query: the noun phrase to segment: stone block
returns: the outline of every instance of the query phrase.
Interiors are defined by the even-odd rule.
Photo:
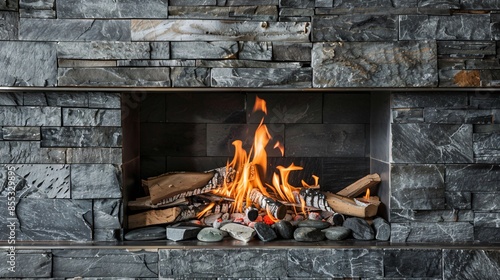
[[[431,8],[448,9],[460,9],[460,0],[418,0],[418,7],[427,7]]]
[[[54,4],[55,0],[19,0],[19,8],[22,9],[29,9],[46,10],[50,10],[54,8]]]
[[[58,85],[63,86],[134,86],[138,87],[142,86],[147,87],[170,87],[171,82],[169,77],[170,73],[169,68],[165,67],[151,68],[124,68],[67,68],[59,69],[58,74]]]
[[[500,14],[496,13],[494,14],[490,14],[491,20],[491,26],[492,40],[500,40]],[[499,5],[498,4],[500,10],[500,3]]]
[[[0,40],[17,40],[18,38],[18,22],[17,13],[14,12],[0,11]]]
[[[273,45],[269,42],[240,42],[240,48],[238,56],[239,59],[248,60],[256,60],[269,61],[273,59],[272,55],[272,51]]]
[[[57,107],[37,106],[0,106],[0,125],[5,126],[61,126],[61,109]]]
[[[490,23],[490,16],[487,14],[456,14],[451,16],[438,16],[416,15],[401,15],[399,18],[400,27],[399,40],[474,40],[478,41],[483,40],[491,40]]]
[[[108,92],[89,92],[85,94],[89,95],[88,96],[88,106],[91,108],[109,108],[120,109],[121,107],[121,95],[120,93]]]
[[[3,139],[6,140],[22,140],[26,141],[33,140],[41,140],[40,129],[39,127],[3,127],[2,130]]]
[[[211,6],[169,6],[169,19],[206,19],[229,20],[241,20],[264,21],[277,21],[278,17],[278,8],[275,6],[255,6],[255,4],[251,3],[252,6],[233,6],[229,7]]]
[[[437,43],[439,55],[444,55],[448,56],[452,58],[483,58],[484,56],[495,55],[496,53],[496,45],[494,42],[480,41],[438,41]]]
[[[6,10],[17,11],[19,8],[19,2],[16,0],[3,0],[1,1],[0,2],[0,9],[2,10]]]
[[[123,212],[121,199],[93,199],[93,213],[94,229],[117,229],[117,230],[122,228],[121,224]]]
[[[18,240],[31,241],[48,241],[52,240],[69,241],[92,241],[92,201],[88,200],[56,199],[27,199],[21,199],[17,205],[16,211],[19,222]],[[32,214],[37,212],[37,215]]]
[[[231,69],[227,68],[213,68],[211,72],[212,78],[212,87],[248,87],[257,88],[261,87],[266,88],[311,88],[312,72],[311,68],[290,69],[278,68],[235,68]]]
[[[8,165],[14,168],[17,197],[42,198],[70,198],[70,169],[69,165],[59,164],[10,164]],[[2,181],[2,186],[7,186],[8,176],[7,170],[4,166],[0,171],[0,181]],[[3,191],[0,196],[5,196],[7,192]]]
[[[479,211],[498,211],[499,208],[500,210],[500,196],[498,192],[493,192],[489,193],[473,193],[472,196],[472,210]]]
[[[56,3],[57,18],[63,19],[64,18],[105,18],[109,19],[116,18],[167,18],[168,0],[155,0],[145,1],[138,5],[136,1],[132,0],[110,1],[92,0],[88,1],[76,0],[58,0]]]
[[[65,163],[65,148],[40,148],[40,142],[28,141],[0,141],[0,163],[34,163],[32,164],[41,163]]]
[[[500,61],[497,59],[484,58],[482,59],[469,59],[465,60],[465,68],[470,70],[479,69],[486,69],[491,70],[496,69],[500,69]]]
[[[403,209],[394,209],[390,211],[390,218],[391,222],[397,222],[401,223],[408,222],[427,222],[431,223],[442,222],[474,222],[475,217],[475,213],[470,210],[463,210],[459,211],[458,209],[448,210],[427,210],[419,211],[421,210]]]
[[[315,3],[315,7],[324,7],[326,8],[333,7],[333,2],[335,1],[331,0],[316,0]]]
[[[126,20],[102,20],[80,19],[24,19],[20,21],[19,30],[19,37],[22,40],[37,41],[130,41],[130,21]]]
[[[48,128],[42,127],[41,131],[42,135],[41,147],[121,147],[122,139],[122,135],[121,128],[117,127],[50,127]]]
[[[449,209],[471,209],[472,207],[472,196],[471,192],[445,192],[446,204],[446,208]]]
[[[274,61],[298,61],[311,62],[311,57],[312,43],[291,43],[273,42],[272,55]]]
[[[197,64],[195,60],[189,60],[177,59],[167,60],[161,59],[163,60],[121,60],[117,61],[117,66],[124,67],[193,67]]]
[[[438,123],[461,124],[463,123],[468,124],[491,124],[500,122],[497,117],[500,117],[500,110],[481,110],[461,109],[463,110],[455,109],[427,108],[424,108],[423,112],[425,121],[427,123]]]
[[[56,18],[56,14],[55,10],[45,10],[27,9],[20,9],[19,12],[19,17],[22,18],[42,19],[54,19]]]
[[[171,69],[171,82],[173,87],[210,87],[211,78],[210,75],[210,69],[206,68],[192,67],[176,67]]]
[[[170,0],[169,3],[169,8],[172,6],[213,6],[217,5],[217,0]]]
[[[217,0],[217,5],[220,6],[240,6],[257,5],[262,6],[269,5],[273,5],[278,6],[279,4],[279,0]]]
[[[286,126],[285,135],[285,140],[284,144],[286,148],[286,152],[287,156],[322,157],[365,157],[366,143],[365,139],[367,138],[365,125],[361,124],[292,124]]]
[[[303,63],[297,62],[275,62],[259,61],[237,60],[197,60],[195,64],[199,67],[220,68],[279,68],[290,69],[301,68],[304,66]]]
[[[384,267],[385,277],[390,278],[392,277],[397,278],[414,278],[423,277],[421,278],[433,277],[437,278],[441,277],[442,271],[442,251],[435,249],[392,249],[384,249]]]
[[[474,10],[478,9],[479,10],[488,9],[486,10],[492,9],[496,10],[500,9],[500,4],[498,1],[494,0],[461,0],[460,2],[462,8]]]
[[[435,107],[458,108],[462,108],[468,105],[468,100],[467,93],[462,92],[455,92],[451,94],[436,92],[397,92],[392,94],[391,95],[391,108],[404,108],[427,107]]]
[[[476,212],[474,216],[474,226],[477,228],[481,227],[490,228],[500,228],[500,213],[486,213]]]
[[[70,148],[66,149],[66,163],[103,163],[122,164],[122,148],[88,148]]]
[[[405,109],[392,109],[392,122],[395,123],[423,123],[424,121],[424,113],[423,109],[420,108],[416,109],[409,109],[403,108]]]
[[[71,197],[75,199],[88,199],[111,198],[122,198],[121,189],[121,170],[118,165],[110,164],[71,164]]]
[[[414,242],[469,242],[474,240],[474,229],[472,224],[468,222],[440,222],[438,223],[416,222],[410,223],[391,223],[391,243]]]
[[[321,88],[336,87],[422,87],[437,86],[437,58],[435,42],[425,41],[417,42],[353,42],[331,43],[318,43],[313,45],[312,58],[312,66],[314,70],[313,86]]]
[[[310,279],[314,277],[327,277],[331,278],[354,277],[381,277],[384,275],[383,260],[384,256],[382,250],[362,249],[310,249],[312,248],[305,249],[297,248],[288,250],[288,277],[306,278]]]
[[[170,42],[150,42],[150,55],[149,59],[170,59]]]
[[[480,70],[439,70],[439,82],[440,86],[445,87],[478,87],[485,86],[482,78],[482,74]]]
[[[446,191],[461,192],[500,192],[500,166],[496,165],[482,165],[475,164],[471,165],[446,165]]]
[[[202,228],[203,227],[185,226],[175,226],[171,227],[167,227],[166,230],[166,238],[169,240],[175,241],[175,242],[184,240],[195,239]]]
[[[216,248],[212,249],[159,249],[159,276],[164,278],[175,277],[179,278],[186,277],[190,278],[197,277],[226,277],[247,278],[270,277],[281,277],[287,274],[287,254],[285,249],[253,249],[249,250],[235,249],[225,249]]]
[[[146,42],[104,42],[59,42],[57,45],[57,58],[74,59],[91,59],[95,60],[124,59],[150,59],[150,44]]]
[[[0,70],[0,86],[38,86],[40,87],[55,86],[57,74],[57,64],[55,47],[54,43],[41,42],[0,41],[0,61],[4,62]]]
[[[496,279],[500,273],[500,251],[496,250],[479,250],[457,249],[443,249],[443,279],[449,279],[464,280],[473,278],[480,279]]]
[[[438,69],[445,70],[461,70],[466,69],[465,63],[466,63],[465,59],[463,58],[439,58],[438,61]]]
[[[44,95],[48,106],[74,107],[89,107],[89,97],[93,94],[85,92],[66,92],[68,93],[60,92],[49,92]]]
[[[238,53],[239,49],[237,42],[225,41],[220,42],[170,42],[171,58],[176,59],[220,59],[237,58]]]
[[[480,83],[481,87],[499,87],[500,85],[500,71],[493,69],[494,70],[484,69],[483,70],[479,70],[480,74]]]
[[[57,249],[52,251],[53,257],[53,273],[52,277],[60,277],[64,278],[73,277],[78,274],[85,278],[94,277],[103,278],[108,277],[131,278],[158,278],[158,253],[144,250],[110,249]]]
[[[312,42],[319,42],[353,41],[397,41],[398,37],[398,32],[397,15],[377,16],[361,14],[357,14],[355,15],[321,16],[315,16],[313,19]]]
[[[285,18],[310,18],[315,15],[314,13],[314,9],[310,8],[309,9],[299,8],[281,8],[279,12],[279,15],[280,19]]]
[[[17,93],[13,92],[11,93],[7,92],[3,92],[1,93],[0,94],[0,104],[1,106],[12,105],[23,105],[23,93]]]
[[[478,242],[489,243],[496,243],[500,242],[500,227],[476,227],[474,230],[474,240]]]
[[[83,68],[92,67],[96,68],[109,67],[116,67],[118,63],[114,60],[92,60],[70,59],[58,59],[58,64],[59,68]]]
[[[391,210],[402,209],[425,210],[435,210],[444,209],[445,203],[445,193],[444,176],[445,168],[441,165],[393,165],[391,167]]]
[[[121,126],[121,110],[111,109],[99,109],[77,108],[63,108],[62,119],[64,126],[113,126],[117,127]]]
[[[500,138],[500,134],[496,133],[475,133],[473,136],[474,155],[477,163],[500,163],[500,151],[497,144]]]
[[[392,124],[392,154],[394,163],[473,163],[472,133],[472,125],[468,124],[457,125],[447,124],[432,124],[411,123],[407,124]]]
[[[305,42],[309,42],[310,23],[282,22],[235,21],[201,20],[132,20],[131,26],[132,36],[132,41],[184,41],[188,40],[193,41],[284,41]]]
[[[0,253],[0,261],[3,265],[0,269],[0,277],[5,278],[34,278],[50,278],[52,271],[52,256],[49,250],[16,250],[14,255],[15,261],[14,272],[8,270],[10,266],[9,263],[11,256],[10,257],[11,252],[7,250],[2,250]]]
[[[280,5],[280,8],[286,7],[299,8],[314,8],[315,6],[315,0],[280,0],[279,7]]]

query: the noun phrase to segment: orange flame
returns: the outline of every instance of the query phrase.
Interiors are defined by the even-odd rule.
[[[275,150],[276,148],[280,150],[282,156],[284,156],[284,146],[278,141],[277,140],[274,146]]]
[[[253,108],[253,112],[255,112],[259,111],[259,110],[263,112],[267,115],[267,110],[266,101],[262,99],[257,96],[256,97],[255,103]]]
[[[362,198],[366,201],[369,201],[370,199],[370,189],[367,189],[366,192],[365,196]]]

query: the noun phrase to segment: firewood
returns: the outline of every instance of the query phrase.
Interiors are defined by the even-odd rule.
[[[379,174],[375,173],[373,174],[369,174],[353,183],[340,191],[336,193],[338,195],[351,198],[356,197],[366,192],[366,190],[372,187],[377,185],[381,180]]]
[[[128,220],[128,228],[131,229],[153,225],[166,224],[193,219],[206,206],[193,205],[188,206],[181,206],[163,209],[157,209],[145,211],[140,213],[136,214],[129,215]]]
[[[358,200],[330,193],[325,193],[326,200],[331,208],[336,212],[343,214],[363,218],[376,216],[378,209],[378,204],[374,203],[365,203]]]
[[[180,198],[170,203],[162,204],[152,204],[151,202],[151,198],[148,196],[144,197],[141,197],[134,200],[133,201],[129,201],[127,205],[130,210],[143,210],[152,209],[167,208],[180,205],[185,205],[189,204],[189,201],[185,198]]]
[[[318,190],[316,189],[311,189],[307,188],[309,189],[304,189],[300,190],[299,197],[296,195],[296,200],[299,201],[302,199],[304,200],[306,206],[312,207],[325,211],[332,212],[336,212],[331,208],[326,199],[326,196]]]
[[[252,202],[258,205],[262,208],[265,209],[271,213],[274,217],[278,219],[282,219],[285,217],[287,210],[286,206],[280,202],[264,195],[257,189],[255,188],[251,191],[250,196],[250,200],[251,198]]]

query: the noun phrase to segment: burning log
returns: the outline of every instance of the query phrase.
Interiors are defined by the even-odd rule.
[[[265,209],[276,218],[279,219],[283,219],[287,213],[287,209],[285,205],[280,202],[268,197],[264,195],[257,189],[252,189],[251,193],[250,194],[250,198],[252,202],[258,204],[261,208]]]
[[[345,197],[335,194],[330,193],[326,193],[326,200],[329,206],[336,212],[343,214],[363,218],[376,216],[378,209],[378,203],[365,203],[355,199]]]
[[[373,174],[369,174],[355,182],[338,192],[337,191],[337,195],[338,195],[351,198],[356,197],[366,192],[366,190],[371,188],[372,187],[377,185],[381,180],[379,174],[375,173]]]
[[[336,212],[330,206],[327,201],[325,195],[319,191],[315,189],[302,189],[299,194],[300,198],[296,196],[296,200],[299,201],[304,200],[306,206],[312,207],[325,211],[332,212]]]

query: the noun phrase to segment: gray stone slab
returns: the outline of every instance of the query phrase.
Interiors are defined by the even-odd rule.
[[[104,42],[59,42],[57,45],[57,54],[58,58],[75,59],[91,59],[95,60],[118,59],[150,59],[150,44],[145,42]]]
[[[27,9],[20,9],[19,12],[19,17],[22,18],[42,19],[54,19],[56,18],[56,14],[55,10],[45,10]]]
[[[39,42],[1,41],[0,44],[0,61],[3,61],[3,67],[0,68],[0,85],[5,86],[37,86],[41,87],[48,86],[53,86],[56,84],[57,66],[56,53],[54,43]]]
[[[191,6],[169,6],[169,18],[174,19],[209,19],[242,20],[265,21],[277,21],[278,17],[278,10],[277,6],[256,6],[252,3],[253,6],[234,6],[230,7],[204,6],[199,5]]]
[[[70,148],[66,149],[66,163],[103,163],[122,164],[122,148],[88,148]]]
[[[19,37],[22,40],[37,41],[130,41],[130,21],[126,20],[102,20],[80,19],[24,19],[20,21],[19,30]]]
[[[121,110],[111,109],[100,109],[78,108],[63,108],[62,119],[64,126],[113,126],[117,127],[121,126]]]
[[[11,250],[2,250],[0,253],[0,261],[3,265],[0,269],[0,277],[5,278],[10,278],[14,277],[25,278],[31,277],[36,278],[40,277],[47,278],[51,278],[52,268],[52,256],[50,251],[40,250],[18,250],[14,251],[14,255]],[[14,272],[8,269],[12,266],[8,263],[13,256],[15,265],[13,268]]]
[[[398,38],[398,31],[397,16],[393,15],[383,16],[376,16],[360,14],[354,15],[324,16],[317,16],[313,18],[312,42],[359,41],[396,41]]]
[[[14,12],[0,11],[0,40],[17,40],[18,38],[18,20],[17,13]]]
[[[473,143],[474,155],[476,162],[481,163],[500,163],[500,151],[497,144],[500,139],[500,134],[496,133],[474,133],[473,138]]]
[[[492,39],[497,41],[500,40],[500,14],[496,13],[494,14],[490,14],[491,20],[491,27]],[[499,5],[498,4],[500,10],[500,3]]]
[[[194,67],[173,67],[171,71],[171,82],[173,87],[210,87],[211,79],[211,75],[210,69],[206,68]]]
[[[500,191],[500,166],[496,165],[480,165],[475,164],[471,165],[446,165],[446,191],[471,192],[475,192]]]
[[[500,213],[484,213],[477,212],[474,216],[474,226],[477,227],[485,227],[496,228],[500,228]]]
[[[489,55],[496,55],[496,45],[494,42],[480,41],[437,41],[438,49],[438,55],[445,55],[454,58],[482,58]]]
[[[58,59],[58,66],[61,68],[79,68],[92,67],[96,68],[107,67],[114,67],[118,66],[116,60],[92,60],[72,59]]]
[[[317,277],[383,277],[383,253],[381,250],[359,249],[303,249],[288,249],[288,277],[304,277],[308,278]]]
[[[466,64],[465,59],[461,58],[442,58],[438,59],[438,69],[445,70],[459,70],[466,69],[465,62]]]
[[[483,9],[500,9],[500,4],[498,1],[494,0],[462,0],[460,1],[462,8],[475,10],[476,9],[482,10]]]
[[[475,279],[496,279],[500,273],[500,252],[497,250],[478,250],[456,249],[443,249],[443,279],[454,279],[458,280]]]
[[[0,144],[0,163],[34,163],[32,164],[40,163],[65,163],[65,148],[40,148],[40,142],[28,141],[2,141]]]
[[[468,124],[459,125],[447,124],[430,124],[411,123],[407,124],[392,124],[392,158],[394,163],[473,163],[472,133],[472,125]]]
[[[499,87],[500,85],[500,71],[496,70],[482,69],[484,70],[479,70],[480,74],[480,78],[481,82],[480,83],[481,87]]]
[[[121,235],[121,230],[115,229],[94,229],[93,232],[93,241],[98,241],[96,242],[102,241],[113,242],[117,242],[122,240]]]
[[[273,49],[272,47],[273,55],[273,61],[298,61],[311,62],[311,57],[312,43],[291,43],[273,42]]]
[[[490,192],[488,193],[473,193],[472,198],[472,210],[479,211],[497,211],[500,207],[500,197],[498,192]]]
[[[322,88],[333,87],[414,87],[437,86],[437,61],[436,46],[434,42],[421,41],[417,42],[351,42],[314,44],[312,54],[312,64],[314,71],[313,86]]]
[[[222,59],[237,58],[239,49],[238,43],[233,41],[223,41],[219,42],[170,42],[171,58],[176,59]]]
[[[315,3],[315,7],[333,7],[333,2],[335,1],[331,0],[316,0]]]
[[[217,5],[220,6],[236,6],[257,5],[262,6],[267,5],[273,5],[278,6],[279,4],[279,0],[217,0]],[[183,1],[181,0],[175,0],[178,1]]]
[[[73,164],[71,167],[71,197],[75,199],[84,199],[115,198],[122,198],[121,189],[121,170],[118,165],[110,164]]]
[[[217,0],[170,0],[169,3],[169,7],[172,6],[212,6],[217,5]]]
[[[445,87],[481,87],[483,83],[481,79],[481,72],[478,70],[439,70],[439,82],[440,86]]]
[[[440,165],[393,165],[391,167],[391,195],[390,200],[391,209],[433,210],[444,209],[445,203],[444,166]]]
[[[364,157],[366,146],[366,138],[365,125],[355,124],[293,124],[286,126],[285,135],[285,142],[286,152],[288,156],[323,157]]]
[[[149,59],[170,59],[170,42],[150,42],[150,55]]]
[[[109,18],[107,19],[116,18],[167,18],[168,0],[153,0],[141,2],[141,5],[137,5],[137,2],[133,0],[108,1],[96,0],[85,1],[79,0],[58,0],[56,3],[57,18]]]
[[[121,224],[123,212],[121,199],[93,199],[93,213],[94,229],[120,229],[122,228]]]
[[[85,278],[90,277],[122,277],[138,278],[149,277],[154,278],[158,277],[158,253],[144,250],[139,250],[135,251],[123,249],[71,249],[69,250],[52,250],[53,258],[53,277],[73,277],[76,275],[80,275]]]
[[[490,19],[489,15],[475,14],[456,14],[452,16],[437,16],[415,15],[404,15],[400,16],[399,26],[400,30],[399,35],[399,40],[487,40],[491,40],[490,23]]]
[[[19,8],[22,9],[42,9],[49,10],[54,8],[54,6],[55,0],[20,0],[19,3]]]
[[[471,192],[445,192],[446,204],[446,208],[449,209],[465,209],[467,210],[472,208],[472,196]]]
[[[403,108],[426,107],[444,107],[453,108],[455,107],[462,108],[468,105],[468,98],[467,93],[463,92],[455,92],[451,94],[447,93],[437,92],[397,92],[391,94],[391,108]]]
[[[483,134],[489,134],[496,133],[500,132],[500,124],[490,124],[486,125],[474,125],[474,133]]]
[[[315,6],[315,0],[280,0],[280,8],[284,7],[303,8],[314,8]]]
[[[500,116],[500,110],[496,110],[492,109],[488,110],[454,109],[428,108],[424,108],[423,112],[426,123],[439,123],[460,124],[464,123],[469,124],[489,124],[496,123],[500,122],[498,119]]]
[[[0,104],[1,106],[12,105],[24,105],[23,102],[24,93],[14,92],[11,93],[7,92],[3,92],[1,93],[0,94]]]
[[[395,243],[410,242],[462,242],[473,241],[474,237],[474,229],[472,224],[468,222],[446,222],[432,223],[422,222],[424,223],[416,222],[410,223],[391,223],[391,242]]]
[[[27,141],[32,140],[41,140],[40,129],[39,127],[3,127],[2,130],[3,139],[6,140],[23,140]]]
[[[92,201],[88,200],[54,199],[27,199],[21,199],[17,205],[16,211],[20,226],[18,233],[18,239],[28,241],[58,240],[69,241],[92,241]]]
[[[280,19],[286,17],[305,17],[310,18],[315,15],[314,13],[314,9],[310,8],[311,9],[297,8],[281,8],[279,11],[279,13]]]
[[[121,107],[121,95],[120,93],[110,92],[89,92],[87,93],[89,101],[88,106],[91,108],[111,108],[120,109]]]
[[[500,61],[497,59],[493,59],[485,58],[483,59],[469,59],[465,60],[465,68],[468,69],[500,69]]]
[[[420,123],[424,122],[424,113],[423,109],[419,108],[420,109],[408,109],[404,108],[406,109],[392,109],[392,122],[395,123]]]
[[[412,278],[423,277],[421,278],[434,277],[439,278],[442,273],[442,251],[434,249],[384,249],[384,267],[385,277],[390,278],[390,277],[399,278]]]
[[[460,9],[461,7],[460,5],[462,1],[460,0],[418,0],[418,7],[428,7],[432,8],[449,9]]]
[[[500,228],[488,227],[475,227],[474,232],[474,240],[478,242],[489,243],[496,243],[500,242]]]
[[[122,139],[122,135],[121,128],[113,127],[59,127],[43,128],[41,129],[42,137],[41,147],[121,147]]]
[[[237,68],[233,69],[223,68],[213,68],[211,72],[213,87],[248,87],[279,88],[311,88],[312,72],[311,68],[290,69],[278,68],[273,69],[269,68]]]
[[[240,49],[238,55],[238,59],[253,60],[270,61],[274,58],[272,56],[273,50],[272,52],[273,47],[272,43],[268,42],[240,42]]]
[[[368,14],[373,16],[384,15],[434,15],[447,16],[452,15],[449,8],[418,7],[417,6],[416,0],[404,0],[402,1],[384,1],[383,5],[386,5],[386,7],[357,7],[345,8],[341,7],[329,8],[316,8],[314,12],[318,15],[331,15],[354,14]],[[364,3],[373,4],[373,1],[364,1]],[[392,3],[396,4],[393,8]],[[409,2],[407,4],[402,2]]]
[[[390,218],[391,222],[397,222],[401,223],[410,222],[427,222],[431,223],[438,222],[474,222],[476,213],[470,210],[459,210],[461,211],[455,209],[451,210],[427,210],[419,211],[421,210],[403,209],[395,209],[390,211]]]
[[[0,2],[0,9],[4,10],[8,10],[17,11],[19,7],[18,1],[16,0],[3,0],[1,1]]]
[[[282,68],[286,69],[295,68],[302,68],[304,63],[296,62],[275,62],[259,61],[237,60],[196,60],[196,66],[200,67],[219,68],[277,68],[275,69]]]
[[[159,277],[173,277],[237,277],[241,278],[264,277],[281,277],[287,274],[287,255],[286,250],[280,249],[254,249],[250,250],[232,249],[159,249]]]
[[[89,97],[93,93],[81,92],[49,92],[44,95],[48,106],[74,107],[89,107]]]
[[[294,17],[288,16],[286,17],[280,16],[279,19],[280,22],[307,22],[307,23],[311,22],[311,17]]]
[[[70,68],[59,69],[58,74],[58,86],[123,86],[166,87],[170,87],[169,68],[164,67],[152,68]]]
[[[122,66],[129,67],[192,67],[196,66],[196,62],[197,61],[193,60],[173,59],[171,60],[121,60],[117,61],[117,66],[124,67]]]
[[[131,27],[132,41],[185,41],[189,40],[204,41],[284,41],[309,42],[310,23],[280,22],[236,21],[200,20],[132,20]]]
[[[61,126],[61,109],[57,107],[38,106],[34,107],[30,106],[0,106],[0,125],[5,126]]]
[[[334,2],[334,7],[337,8],[351,9],[358,8],[374,7],[378,8],[403,7],[409,7],[417,5],[415,0],[398,0],[394,1],[374,0],[364,1],[362,0],[339,0]]]

